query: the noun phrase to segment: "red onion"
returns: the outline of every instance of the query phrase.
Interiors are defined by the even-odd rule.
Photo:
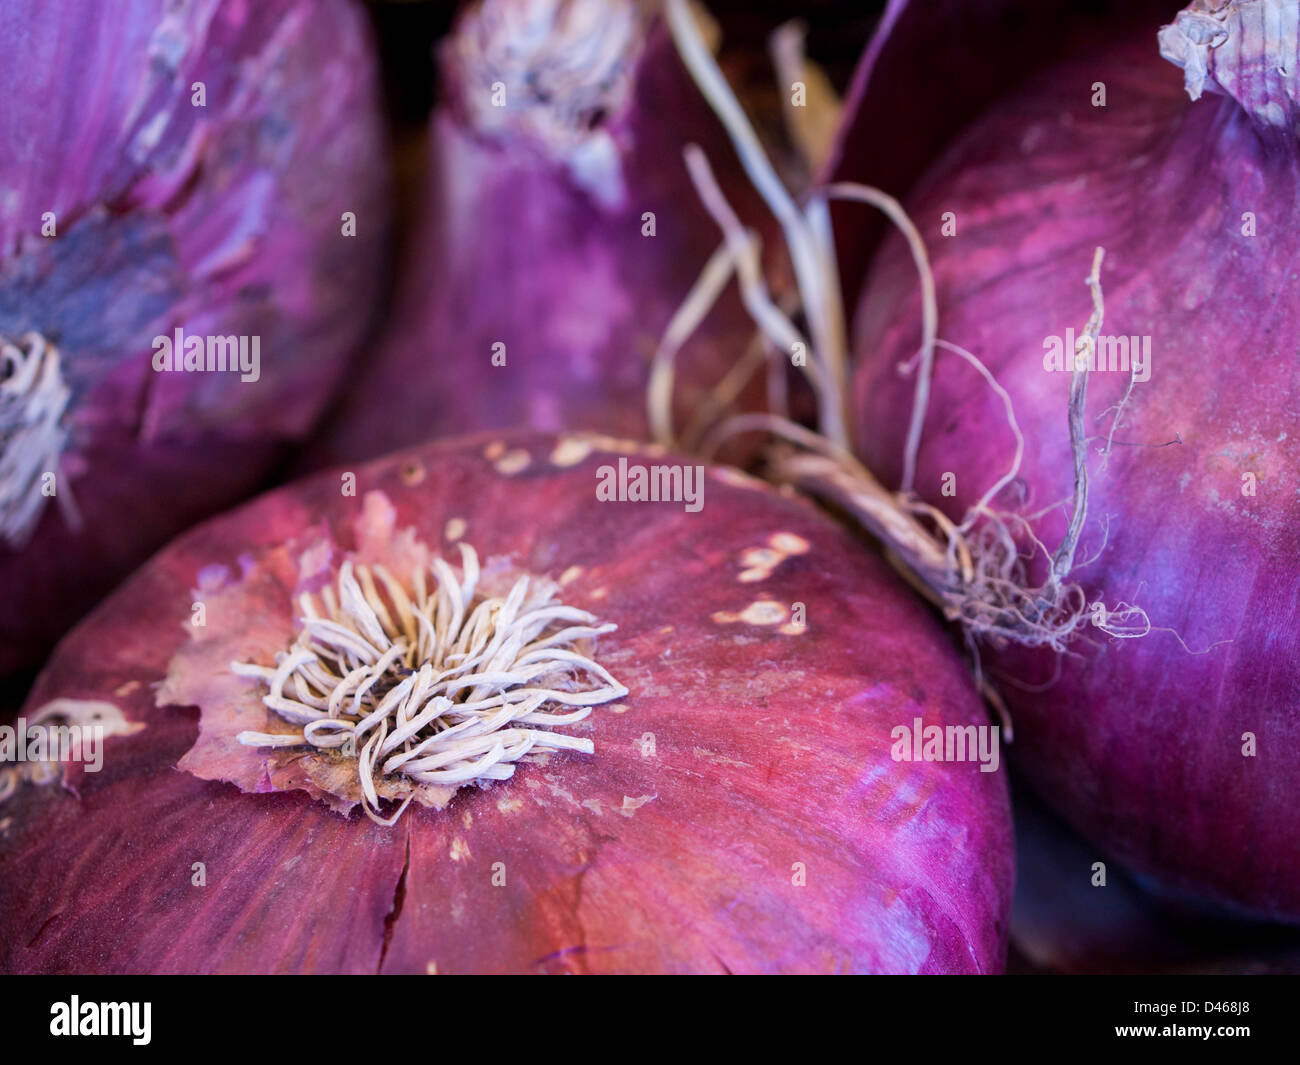
[[[864,183],[898,194],[910,188],[933,158],[965,127],[1005,93],[1063,57],[1102,45],[1130,28],[1153,24],[1169,14],[1169,0],[889,0],[849,87],[830,177]],[[871,254],[886,230],[885,219],[854,205],[835,209],[835,244],[845,293],[852,298],[860,289]],[[941,71],[943,76],[923,77],[922,70]]]
[[[1009,971],[1067,974],[1236,973],[1295,973],[1300,971],[1300,930],[1271,923],[1231,920],[1214,907],[1171,899],[1149,890],[1053,816],[1022,786],[1013,788],[1018,879],[1012,913]]]
[[[912,727],[977,730],[985,714],[940,630],[877,558],[805,503],[725,468],[696,467],[667,452],[599,438],[512,436],[440,443],[288,486],[187,533],[147,564],[60,644],[23,711],[29,721],[103,724],[102,771],[66,764],[59,787],[33,765],[19,766],[0,811],[0,966],[4,971],[988,971],[1001,967],[1013,867],[1004,776],[972,761],[901,760]],[[679,502],[600,501],[607,488],[627,491],[657,468],[680,483]],[[473,691],[447,685],[477,670]]]
[[[344,0],[174,5],[160,1],[101,4],[89,18],[85,3],[15,0],[0,11],[0,95],[5,101],[0,120],[0,498],[0,675],[32,663],[87,606],[170,535],[257,486],[280,447],[308,432],[339,380],[344,358],[368,322],[377,288],[386,218],[382,136],[371,48],[364,16]],[[205,357],[243,351],[242,372],[154,372],[177,332],[202,344]]]
[[[647,437],[646,392],[650,364],[662,335],[721,240],[698,199],[681,156],[690,141],[722,147],[714,162],[723,186],[744,191],[746,184],[717,122],[680,63],[665,31],[635,0],[486,0],[469,8],[439,51],[443,98],[431,122],[430,172],[420,231],[381,347],[324,441],[316,459],[370,457],[438,434],[523,424],[548,431],[579,427]],[[692,340],[681,381],[680,412],[695,411],[736,361],[751,330],[733,294],[723,299],[711,323]],[[751,194],[737,204],[744,217],[755,200]]]
[[[1055,588],[1062,598],[1039,600],[1037,622],[992,643],[993,676],[1016,720],[1014,754],[1037,790],[1104,851],[1166,886],[1269,916],[1300,917],[1300,832],[1291,807],[1300,783],[1294,752],[1300,742],[1300,509],[1294,483],[1300,459],[1296,430],[1294,247],[1300,174],[1296,148],[1296,8],[1273,0],[1247,0],[1224,6],[1194,3],[1160,34],[1160,50],[1186,70],[1186,81],[1159,56],[1154,26],[1068,63],[1024,87],[963,135],[916,191],[909,207],[932,258],[940,336],[974,354],[1006,391],[1024,439],[1024,462],[993,506],[1029,516],[1035,538],[1054,552],[1081,508],[1074,461],[1082,455],[1089,481],[1081,537]],[[906,247],[894,240],[876,261],[857,313],[859,440],[866,462],[888,483],[910,488],[904,463],[916,376],[896,372],[918,348],[918,294]],[[967,361],[939,352],[913,480],[917,494],[958,520],[1010,469],[1016,445],[1001,398]],[[1095,304],[1084,282],[1098,246],[1106,253],[1093,290],[1105,307],[1095,350],[1108,368],[1083,374],[1045,368],[1058,349],[1071,353]],[[1065,654],[1017,647],[1066,630],[1078,635]],[[1120,340],[1150,356],[1142,368],[1122,370]],[[1029,571],[1044,581],[1046,551],[1038,551]],[[1077,399],[1083,417],[1066,417]]]

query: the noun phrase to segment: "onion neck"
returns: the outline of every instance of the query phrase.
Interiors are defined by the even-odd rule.
[[[1194,101],[1206,90],[1231,98],[1249,118],[1261,140],[1272,149],[1279,149],[1293,157],[1297,155],[1297,136],[1300,126],[1300,7],[1295,0],[1195,0],[1159,33],[1160,55],[1184,70],[1186,91]]]
[[[623,198],[623,179],[618,149],[608,128],[630,104],[637,61],[645,39],[647,16],[641,0],[484,0],[464,15],[443,52],[444,74],[462,122],[476,134],[508,148],[515,145],[567,168],[576,184],[606,206],[617,206]]]

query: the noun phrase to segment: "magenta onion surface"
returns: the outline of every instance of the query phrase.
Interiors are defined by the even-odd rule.
[[[805,503],[725,468],[694,467],[670,453],[597,437],[516,435],[440,443],[288,486],[187,533],[151,561],[62,641],[23,709],[29,722],[98,723],[106,730],[100,772],[69,762],[59,775],[19,766],[0,811],[0,967],[7,971],[857,971],[988,972],[1002,967],[1013,870],[1004,774],[971,761],[902,760],[896,729],[989,726],[963,667],[939,628],[878,559]],[[678,470],[686,502],[635,502],[635,471]],[[602,501],[597,490],[623,463],[628,501]]]
[[[1092,626],[1067,654],[993,647],[991,671],[1015,718],[1014,755],[1038,791],[1105,852],[1166,885],[1272,917],[1300,917],[1300,826],[1292,813],[1300,782],[1300,506],[1295,483],[1300,456],[1295,338],[1300,329],[1294,258],[1300,184],[1296,139],[1296,10],[1294,4],[1249,0],[1220,7],[1196,3],[1156,40],[1155,26],[1025,85],[962,136],[916,191],[908,206],[929,248],[937,287],[940,336],[973,352],[1008,392],[1026,445],[1019,474],[997,503],[1026,515],[1049,552],[1060,543],[1072,512],[1073,462],[1067,416],[1072,374],[1049,368],[1055,351],[1072,347],[1093,308],[1085,281],[1097,246],[1104,247],[1104,314],[1084,419],[1090,495],[1075,571],[1091,616],[1140,638],[1120,639]],[[889,483],[899,485],[915,377],[897,371],[918,350],[918,293],[907,250],[894,240],[877,259],[857,312],[859,441],[867,463]],[[940,351],[916,469],[916,492],[957,518],[1008,471],[1016,446],[1001,399],[966,362]],[[1120,363],[1121,340],[1143,363]]]
[[[760,213],[723,131],[682,65],[662,24],[635,0],[488,0],[468,8],[438,53],[443,99],[431,120],[429,173],[421,225],[385,337],[317,453],[317,462],[368,457],[439,435],[490,427],[585,428],[645,438],[648,368],[665,329],[722,239],[689,179],[682,151],[692,141],[708,146],[718,179],[747,221]],[[730,292],[684,353],[678,408],[689,415],[730,369],[753,329]]]
[[[66,0],[14,0],[0,11],[0,305],[0,582],[0,675],[33,663],[95,598],[180,527],[229,504],[258,484],[279,447],[306,434],[339,381],[345,357],[371,316],[380,276],[386,218],[382,131],[369,37],[363,14],[344,0],[171,4],[158,0],[88,6]],[[242,371],[155,372],[156,337],[175,341],[179,330],[208,354],[226,354],[224,337],[244,344]]]

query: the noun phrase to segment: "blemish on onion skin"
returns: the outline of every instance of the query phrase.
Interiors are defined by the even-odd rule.
[[[456,542],[462,538],[467,530],[467,522],[462,518],[458,517],[454,517],[446,523],[444,531],[444,537],[449,542]]]
[[[784,556],[769,548],[760,547],[745,550],[741,555],[741,565],[745,567],[739,577],[740,582],[749,583],[763,580],[770,576],[775,567],[782,561]]]
[[[781,737],[775,742],[786,745],[791,749],[792,757],[797,759],[802,753],[811,753],[815,749],[790,737]]]
[[[436,961],[431,960],[426,963],[425,971],[427,975],[438,975],[438,969]]]
[[[452,861],[458,861],[471,856],[470,848],[466,842],[459,837],[455,837],[452,842],[449,853]]]
[[[589,441],[577,438],[565,438],[560,441],[550,455],[550,462],[557,467],[566,467],[575,465],[587,457],[592,452],[592,446]]]
[[[414,486],[424,482],[426,471],[424,465],[416,459],[403,465],[400,474],[402,482],[409,486]]]
[[[757,600],[738,613],[723,611],[716,612],[711,616],[713,621],[720,624],[728,624],[738,622],[764,627],[778,625],[787,621],[788,611],[784,605],[772,600]]]
[[[548,788],[552,795],[563,800],[572,806],[576,808],[580,806],[579,802],[571,792],[557,784],[553,783],[548,783]]]
[[[298,556],[298,570],[300,583],[307,584],[324,576],[328,571],[332,555],[332,550],[329,542],[321,540],[310,546]]]
[[[670,624],[663,627],[657,631],[661,635],[668,635],[675,631],[675,626]]]
[[[608,589],[604,587],[596,589],[590,593],[590,598],[594,600],[600,600],[605,598],[608,593]]]
[[[804,537],[788,532],[779,532],[771,535],[768,540],[768,546],[749,548],[741,553],[740,563],[744,568],[738,579],[743,583],[750,583],[767,579],[778,566],[788,558],[807,553],[811,545]]]
[[[465,829],[467,830],[471,828],[473,820],[473,814],[468,810],[463,813],[462,819],[462,823]]]
[[[128,696],[140,688],[140,682],[137,680],[131,680],[124,683],[114,690],[114,694],[119,697],[124,697]]]
[[[512,798],[503,798],[498,801],[497,806],[498,811],[504,814],[514,813],[520,811],[524,805],[522,800]]]
[[[702,747],[696,747],[691,751],[695,756],[706,760],[715,765],[744,768],[752,768],[752,764],[733,759]]]
[[[598,816],[603,816],[601,800],[597,798],[591,798],[583,801],[581,805],[585,808],[590,810]]]
[[[658,797],[655,795],[644,795],[633,798],[628,796],[623,797],[622,804],[619,809],[619,813],[626,817],[630,817],[634,814],[636,810],[650,801]]]
[[[526,449],[513,449],[494,462],[494,468],[500,473],[507,476],[518,474],[527,468],[532,460],[531,454]]]
[[[506,451],[506,444],[502,441],[494,441],[486,446],[483,453],[486,460],[494,462],[502,456]]]
[[[131,145],[131,153],[140,157],[152,150],[160,142],[169,122],[169,117],[167,111],[158,111],[144,125],[134,139]]]
[[[582,567],[577,565],[573,565],[566,569],[560,577],[557,583],[562,587],[567,586],[580,577],[584,571]]]
[[[627,704],[618,703],[613,704],[609,704],[608,709],[612,712],[618,714],[625,713],[628,709]]]
[[[29,725],[48,723],[57,726],[77,726],[81,728],[100,728],[102,737],[133,735],[145,729],[146,725],[142,722],[130,721],[118,706],[104,701],[57,698],[44,704],[35,711],[25,715]],[[24,762],[33,771],[43,765],[49,765],[57,769],[60,763]]]
[[[769,540],[769,544],[776,550],[787,556],[801,555],[807,553],[810,549],[811,545],[809,541],[798,534],[787,532],[779,532],[772,535]]]

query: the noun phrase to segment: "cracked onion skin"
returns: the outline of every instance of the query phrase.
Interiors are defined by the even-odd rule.
[[[1300,463],[1295,337],[1300,330],[1294,252],[1300,174],[1294,136],[1255,118],[1232,96],[1211,93],[1190,102],[1179,71],[1159,57],[1155,25],[1033,82],[994,109],[956,142],[915,191],[907,206],[926,238],[938,286],[940,336],[974,352],[1009,392],[1026,441],[1023,510],[1032,513],[1070,496],[1072,481],[1066,411],[1069,375],[1043,371],[1044,338],[1082,328],[1092,307],[1085,284],[1094,246],[1105,247],[1103,335],[1151,336],[1151,380],[1136,385],[1105,469],[1098,458],[1128,375],[1112,372],[1090,374],[1087,419],[1091,499],[1079,560],[1103,553],[1074,575],[1093,602],[1137,602],[1162,630],[1131,640],[1110,640],[1092,627],[1070,656],[992,648],[991,669],[1015,721],[1014,757],[1038,792],[1105,853],[1163,885],[1163,891],[1211,900],[1264,918],[1300,919],[1300,827],[1293,810],[1300,779],[1300,508],[1294,486]],[[856,324],[858,433],[865,459],[889,484],[898,484],[913,382],[895,369],[918,348],[916,278],[904,249],[892,240],[877,259],[862,295]],[[1015,446],[999,401],[971,370],[940,351],[916,480],[918,493],[956,516],[1009,467]],[[1036,525],[1050,551],[1061,541],[1069,503]],[[940,235],[942,212],[955,213],[957,235]],[[1106,84],[1107,107],[1090,106],[1095,82]],[[956,474],[956,498],[942,497],[941,477]],[[1257,235],[1243,235],[1244,212],[1257,216]],[[1295,123],[1294,102],[1278,102],[1287,123]],[[1256,495],[1243,494],[1247,473],[1258,479]],[[1244,757],[1247,732],[1255,737],[1256,754]]]
[[[988,723],[966,671],[935,623],[880,560],[806,504],[721,467],[706,473],[704,509],[688,514],[681,503],[597,502],[596,471],[603,464],[682,461],[608,439],[528,435],[440,442],[357,467],[357,496],[343,497],[337,472],[295,483],[193,529],[156,556],[64,640],[33,688],[27,713],[58,697],[110,701],[143,730],[107,739],[101,773],[70,769],[63,786],[25,784],[4,804],[0,851],[0,968],[9,972],[992,972],[1002,968],[1014,863],[1004,774],[966,763],[892,761],[889,730],[920,715],[928,724]],[[189,656],[192,588],[225,565],[239,598],[211,597],[203,639],[228,640],[267,661],[264,633],[289,621],[289,588],[276,584],[268,560],[283,545],[322,529],[344,546],[367,513],[399,544],[407,527],[446,557],[457,557],[444,532],[459,527],[484,559],[502,555],[524,570],[564,579],[563,600],[619,625],[597,641],[596,656],[631,692],[566,731],[592,738],[596,753],[553,756],[485,789],[461,789],[442,811],[413,805],[392,829],[334,812],[302,791],[273,792],[272,775],[248,791],[175,768],[198,738],[195,709],[165,702]],[[757,600],[806,605],[806,631],[787,634],[769,617],[730,621]],[[777,533],[796,546],[763,580],[739,578]],[[194,862],[206,865],[206,887],[191,885]],[[234,752],[254,765],[267,754],[244,747]],[[209,678],[188,674],[191,691]]]
[[[418,227],[388,322],[366,369],[308,458],[312,468],[368,458],[439,436],[518,426],[553,432],[573,428],[650,439],[645,400],[651,360],[667,326],[723,238],[692,186],[682,154],[688,143],[704,145],[721,186],[744,223],[765,232],[772,227],[721,126],[682,64],[660,19],[648,19],[630,36],[616,36],[611,28],[633,0],[491,0],[469,6],[438,54],[444,96],[430,121],[428,165]],[[625,59],[618,68],[627,90],[582,115],[582,137],[527,94],[551,54],[586,55],[591,41],[613,38]],[[732,284],[680,355],[674,410],[682,426],[741,356],[754,331]],[[485,36],[503,50],[521,31],[496,28],[491,20],[568,11],[575,21],[551,33],[556,42],[532,56],[523,42],[510,51],[529,58],[516,70],[481,59],[471,68],[457,57],[456,42]],[[496,82],[505,85],[509,106],[499,112],[484,103]],[[762,387],[752,385],[743,395],[750,408],[761,403]],[[643,235],[645,213],[654,215],[655,236]],[[576,158],[596,150],[604,153],[587,166]],[[579,21],[575,11],[605,15]]]
[[[34,330],[57,346],[70,399],[64,419],[69,437],[58,467],[58,495],[70,495],[83,520],[78,530],[51,499],[33,530],[0,546],[0,676],[37,665],[57,640],[98,598],[176,532],[246,496],[262,483],[273,462],[313,427],[371,316],[382,277],[387,208],[383,128],[372,47],[363,11],[343,0],[170,4],[161,0],[87,6],[67,0],[13,0],[0,10],[0,98],[0,336],[13,339]],[[229,373],[154,373],[154,336],[171,336],[178,326],[188,335],[260,336],[260,380],[245,384]],[[356,237],[342,236],[344,211],[357,214]],[[56,236],[42,236],[43,213],[55,214]],[[193,103],[201,81],[206,106]]]

